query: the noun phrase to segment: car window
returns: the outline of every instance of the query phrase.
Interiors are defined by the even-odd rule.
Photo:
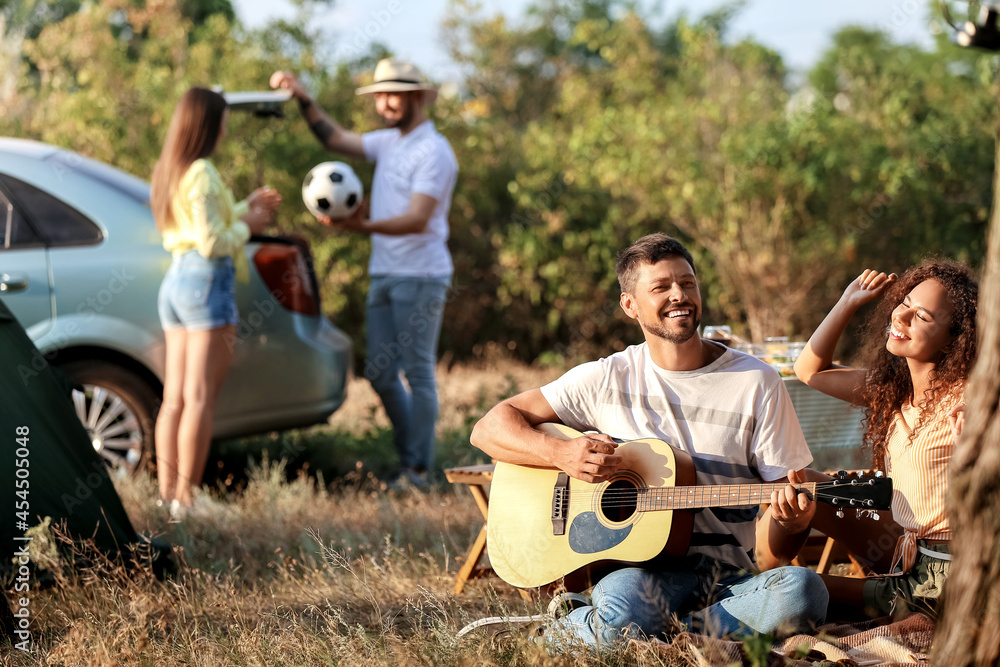
[[[101,241],[103,237],[101,229],[75,209],[37,188],[12,177],[0,174],[0,184],[10,196],[10,200],[15,210],[20,210],[22,214],[38,231],[43,241],[51,247],[72,246],[93,244]]]
[[[44,245],[41,240],[25,219],[19,208],[14,206],[8,197],[0,190],[0,250],[16,249],[32,247],[40,247]]]

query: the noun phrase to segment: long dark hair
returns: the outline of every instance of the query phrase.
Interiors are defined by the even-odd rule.
[[[171,208],[171,201],[179,182],[192,163],[198,159],[210,156],[217,145],[227,104],[223,96],[207,88],[191,87],[182,97],[175,108],[160,157],[154,168],[151,185],[151,204],[156,224],[161,233],[175,225]]]
[[[933,405],[950,394],[963,389],[975,360],[977,351],[977,332],[976,327],[978,283],[972,270],[964,264],[947,259],[931,258],[908,270],[888,288],[886,294],[868,322],[865,335],[867,341],[866,356],[870,361],[863,393],[866,415],[865,445],[872,448],[874,469],[884,470],[887,435],[897,413],[906,402],[919,403],[922,399]],[[892,354],[886,349],[887,330],[891,323],[892,312],[915,287],[927,280],[935,280],[944,288],[954,310],[950,330],[953,340],[942,352],[934,368],[929,388],[924,397],[914,397],[912,381],[906,359]],[[927,411],[922,411],[915,429],[919,429]]]

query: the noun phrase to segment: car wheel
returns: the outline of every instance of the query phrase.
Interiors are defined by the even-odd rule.
[[[74,390],[72,396],[76,413],[87,432],[95,449],[111,468],[120,474],[132,474],[146,467],[151,467],[154,459],[153,438],[156,414],[160,400],[147,383],[134,373],[115,364],[102,361],[75,361],[62,366],[62,370],[76,383],[82,386],[83,391]]]

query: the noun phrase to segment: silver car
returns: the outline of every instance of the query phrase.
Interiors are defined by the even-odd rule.
[[[41,354],[19,370],[25,383],[48,363],[59,367],[85,390],[73,393],[77,414],[92,437],[93,446],[111,463],[130,472],[152,459],[153,428],[162,393],[165,357],[164,340],[157,313],[157,292],[172,258],[162,247],[149,204],[149,184],[102,163],[42,143],[0,137],[0,296],[30,335]],[[218,399],[214,436],[229,437],[322,423],[343,403],[351,356],[350,339],[324,317],[307,244],[291,239],[255,236],[245,250],[251,267],[251,283],[236,285],[240,320],[233,340],[234,360]]]

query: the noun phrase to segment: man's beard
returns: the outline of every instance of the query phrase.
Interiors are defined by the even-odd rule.
[[[412,120],[414,115],[414,108],[411,100],[405,101],[406,107],[402,115],[398,120],[394,119],[387,119],[383,118],[383,122],[387,128],[404,128],[408,127]]]
[[[675,344],[680,344],[689,340],[696,335],[701,320],[700,313],[695,316],[691,330],[684,330],[677,332],[668,329],[661,321],[645,322],[640,319],[639,322],[644,331],[648,334],[668,341]],[[692,306],[692,311],[696,310]]]

